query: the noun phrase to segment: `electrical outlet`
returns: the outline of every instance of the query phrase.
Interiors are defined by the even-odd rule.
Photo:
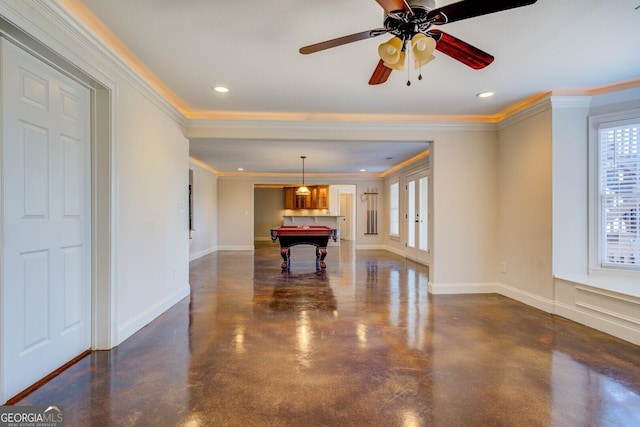
[[[503,273],[503,274],[507,272],[507,265],[505,261],[502,261],[500,267],[501,273]]]

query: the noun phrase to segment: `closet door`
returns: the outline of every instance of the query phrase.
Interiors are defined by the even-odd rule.
[[[2,293],[2,364],[3,396],[8,399],[90,348],[91,342],[91,317],[90,194],[90,95],[89,90],[6,40],[0,39],[2,54]]]

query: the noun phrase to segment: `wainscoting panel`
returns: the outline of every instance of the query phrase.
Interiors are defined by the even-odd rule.
[[[555,278],[555,314],[559,315],[636,344],[640,346],[640,298],[594,287],[562,279]]]

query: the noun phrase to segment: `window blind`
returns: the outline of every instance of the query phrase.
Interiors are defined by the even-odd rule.
[[[600,235],[601,265],[606,266],[627,266],[633,268],[640,268],[640,151],[639,132],[640,124],[601,128],[599,133],[600,157]]]

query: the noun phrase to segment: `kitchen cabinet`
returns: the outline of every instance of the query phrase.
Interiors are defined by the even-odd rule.
[[[329,209],[329,185],[318,185],[316,186],[306,186],[310,191],[310,195],[301,196],[295,194],[298,187],[284,187],[284,201],[285,209]]]

